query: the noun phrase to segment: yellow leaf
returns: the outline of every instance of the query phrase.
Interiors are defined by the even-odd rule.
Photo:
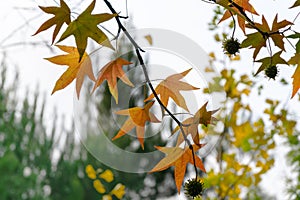
[[[186,170],[187,163],[195,164],[194,163],[194,161],[192,151],[189,147],[187,147],[183,149],[179,147],[156,147],[158,150],[166,154],[166,157],[161,160],[150,172],[155,172],[164,170],[170,167],[171,166],[175,166],[174,174],[176,186],[179,193]],[[195,155],[195,163],[196,167],[197,167],[204,172],[206,172],[205,168],[201,160],[198,156]],[[203,145],[193,145],[193,150],[196,151],[200,149]]]
[[[155,89],[156,93],[161,96],[160,97],[161,102],[167,107],[169,99],[169,98],[173,99],[176,104],[181,107],[188,111],[188,110],[184,97],[180,94],[180,90],[186,90],[184,91],[191,90],[195,90],[200,89],[185,82],[179,81],[181,79],[187,75],[191,70],[192,69],[190,69],[181,73],[172,75],[166,78],[166,79],[159,83],[159,84]],[[154,98],[154,94],[151,94],[148,98],[143,101],[147,101]]]
[[[106,170],[98,176],[103,179],[107,182],[109,183],[113,181],[114,180],[114,176],[111,170],[108,169]]]
[[[241,55],[235,55],[234,57],[230,56],[230,60],[233,61],[239,61],[241,59],[240,56]]]
[[[123,184],[119,183],[113,188],[113,189],[110,193],[110,194],[115,195],[118,199],[122,199],[125,193],[125,186]]]
[[[100,86],[104,80],[107,80],[110,92],[114,98],[117,104],[118,104],[118,93],[117,82],[117,78],[119,78],[126,84],[132,87],[135,87],[132,83],[128,78],[122,68],[123,65],[127,65],[132,64],[132,63],[122,58],[116,58],[118,59],[112,61],[108,63],[99,71],[99,75],[93,89],[93,93],[94,92],[96,88]]]
[[[117,15],[105,13],[101,14],[91,14],[95,6],[96,1],[94,0],[93,0],[91,4],[87,7],[85,11],[78,16],[76,20],[72,21],[68,26],[64,33],[62,35],[58,42],[60,42],[72,35],[74,35],[76,43],[77,48],[79,53],[79,61],[81,60],[83,56],[87,46],[87,41],[89,37],[98,43],[109,48],[114,49],[110,42],[108,38],[103,32],[103,31],[99,29],[98,24],[109,20],[116,16]]]
[[[55,39],[61,28],[64,23],[69,24],[70,24],[71,20],[70,17],[70,10],[67,4],[62,0],[60,0],[60,6],[62,7],[45,7],[39,6],[40,9],[49,14],[53,14],[54,16],[42,24],[38,30],[32,35],[35,35],[39,33],[48,29],[54,25],[56,25],[56,26],[53,33],[52,40],[52,44],[54,43]]]
[[[79,99],[80,93],[80,91],[84,80],[84,76],[87,75],[92,81],[96,81],[92,70],[92,66],[91,61],[87,53],[84,53],[82,58],[80,62],[78,61],[79,59],[79,55],[77,49],[78,48],[68,46],[56,45],[57,47],[68,54],[56,56],[49,58],[44,58],[47,60],[55,64],[60,65],[65,65],[69,66],[68,68],[61,76],[57,81],[54,88],[52,92],[52,94],[57,91],[63,89],[67,86],[75,79],[76,79],[76,88],[77,96]]]
[[[153,43],[153,40],[151,35],[147,35],[145,36],[144,36],[146,40],[147,40],[150,45],[154,44]]]
[[[102,200],[112,200],[112,196],[108,194],[109,195],[104,195],[102,198]]]
[[[125,122],[117,134],[117,135],[112,138],[112,140],[118,139],[130,131],[135,127],[136,127],[136,131],[137,137],[141,145],[142,149],[144,149],[144,138],[145,126],[146,122],[153,122],[155,123],[160,122],[155,116],[154,114],[150,112],[150,109],[154,103],[155,102],[149,102],[143,107],[145,108],[138,107],[130,108],[125,110],[121,110],[116,112],[115,113],[119,115],[125,115],[130,117],[125,121]]]
[[[102,194],[106,192],[106,191],[103,185],[100,181],[101,180],[94,180],[93,185],[93,186],[96,190],[98,193]]]
[[[96,172],[92,165],[87,165],[85,170],[87,175],[90,179],[96,179]]]

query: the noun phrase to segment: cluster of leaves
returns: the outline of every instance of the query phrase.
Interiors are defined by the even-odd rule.
[[[116,184],[113,189],[109,192],[107,192],[107,188],[105,187],[101,181],[102,180],[103,182],[103,180],[107,183],[111,183],[114,179],[114,175],[112,171],[108,169],[107,168],[104,172],[101,168],[98,168],[96,171],[93,166],[89,164],[89,165],[86,166],[85,171],[87,176],[92,180],[93,180],[93,186],[96,191],[100,194],[103,195],[102,198],[102,200],[112,200],[113,196],[114,196],[118,199],[122,199],[125,193],[125,187],[123,184],[119,183]]]
[[[274,199],[265,194],[259,185],[263,174],[266,174],[272,167],[276,158],[273,149],[277,148],[277,142],[275,138],[287,139],[295,145],[291,151],[289,156],[295,168],[296,173],[298,173],[297,165],[298,161],[297,154],[295,154],[297,148],[298,133],[296,129],[297,122],[289,110],[282,108],[279,101],[266,99],[265,104],[267,107],[259,117],[254,114],[252,102],[253,94],[256,90],[260,93],[262,86],[258,86],[248,75],[244,74],[241,75],[234,70],[227,69],[221,71],[221,77],[216,77],[214,82],[210,88],[221,88],[225,90],[227,97],[221,110],[216,117],[225,119],[224,122],[219,121],[218,126],[214,127],[213,131],[218,138],[215,151],[211,154],[210,158],[215,155],[213,168],[208,171],[205,181],[206,191],[205,195],[207,199]],[[211,30],[215,30],[219,28],[218,24],[224,13],[220,7],[214,11],[216,12],[211,24]],[[287,186],[292,199],[297,199],[297,194],[298,190],[296,188],[299,184],[292,183],[292,178]],[[231,28],[234,28],[234,23],[229,24],[229,30],[215,35],[216,41],[220,42],[226,39]],[[264,70],[267,71],[271,65],[269,57],[257,60],[263,64],[258,73]],[[279,64],[289,64],[281,57],[281,53],[285,51],[281,49],[280,51],[271,56]],[[273,22],[273,27],[286,25],[291,23],[286,20],[278,22],[277,15]],[[214,53],[210,53],[211,61],[214,65],[224,64],[224,61],[217,60]],[[257,34],[253,39],[246,38],[242,43],[246,41],[251,44],[251,40],[255,41],[261,33],[256,28]],[[271,33],[270,39],[274,40],[278,43]],[[236,57],[231,57],[230,61],[234,61]],[[247,30],[247,23],[244,29]],[[266,45],[271,45],[267,41]],[[212,92],[207,90],[204,92]],[[235,14],[239,17],[239,14]]]
[[[113,14],[91,14],[95,6],[95,0],[73,21],[70,20],[70,10],[65,2],[61,0],[60,7],[40,7],[44,12],[56,15],[47,21],[39,28],[35,34],[38,34],[56,24],[56,27],[53,34],[52,43],[54,42],[59,31],[64,23],[68,25],[58,41],[60,42],[72,35],[75,37],[76,47],[56,45],[59,49],[69,54],[55,56],[46,59],[54,64],[70,66],[57,81],[52,93],[64,88],[76,78],[76,90],[78,98],[80,97],[80,91],[86,74],[94,83],[93,92],[106,80],[111,94],[118,104],[118,96],[117,80],[118,78],[128,85],[133,87],[133,85],[124,72],[121,66],[132,64],[125,59],[119,58],[111,61],[101,68],[97,79],[93,76],[91,59],[85,51],[87,46],[87,38],[89,37],[104,46],[114,49],[107,37],[98,27],[100,23],[111,19],[115,17],[118,23],[120,29],[124,31],[136,49],[140,63],[143,65],[143,59],[139,53],[140,49],[128,34],[120,22],[120,16],[117,15],[108,1],[105,1],[108,6],[111,10]],[[189,111],[185,100],[179,91],[189,91],[199,89],[185,82],[181,81],[192,69],[189,69],[184,72],[172,75],[161,81],[155,89],[148,79],[148,83],[153,93],[149,97],[145,99],[145,106],[141,107],[134,107],[122,110],[116,112],[116,114],[129,116],[127,120],[113,139],[114,140],[119,138],[126,134],[134,128],[136,128],[136,134],[142,148],[144,148],[144,139],[145,125],[151,121],[157,123],[161,121],[150,111],[155,101],[150,100],[154,98],[177,123],[179,125],[174,130],[172,134],[179,131],[178,141],[176,147],[155,147],[159,150],[168,155],[153,168],[152,172],[163,170],[171,166],[175,165],[175,181],[179,193],[186,170],[186,166],[188,162],[194,165],[197,178],[197,171],[196,167],[205,172],[205,169],[200,158],[196,156],[196,152],[204,145],[199,143],[201,139],[198,132],[198,128],[201,124],[206,126],[214,121],[211,115],[216,111],[207,111],[206,107],[207,103],[200,108],[195,114],[190,114],[194,116],[181,122],[174,116],[168,108],[169,102],[171,98],[179,107]],[[193,144],[187,139],[188,134],[192,136]],[[147,78],[148,74],[144,67],[144,73]],[[181,148],[180,145],[183,144],[188,146]],[[188,123],[184,126],[183,127],[183,123]]]
[[[163,108],[163,114],[166,113],[177,123],[177,127],[171,130],[172,135],[178,134],[176,147],[165,147],[155,146],[159,150],[167,155],[153,168],[151,172],[161,171],[173,166],[175,167],[174,173],[177,190],[180,191],[186,171],[187,164],[190,163],[194,165],[197,180],[198,173],[197,168],[206,173],[206,171],[201,159],[195,153],[205,145],[200,143],[206,133],[199,133],[199,129],[214,123],[216,119],[212,116],[217,110],[207,111],[207,102],[195,113],[190,113],[181,91],[190,91],[200,89],[181,80],[189,73],[191,69],[167,77],[154,88],[148,76],[147,70],[140,52],[143,52],[123,26],[120,20],[122,17],[118,15],[110,3],[106,0],[104,1],[112,13],[92,14],[97,0],[94,0],[73,22],[70,17],[71,12],[67,4],[62,0],[59,7],[39,7],[45,12],[55,16],[42,24],[35,34],[42,32],[55,25],[52,40],[53,45],[63,24],[68,25],[58,41],[58,43],[72,35],[75,37],[76,47],[56,45],[59,49],[69,54],[55,56],[46,59],[55,64],[65,65],[69,67],[57,81],[52,93],[65,88],[75,79],[77,96],[79,98],[85,75],[94,83],[93,92],[106,80],[108,84],[110,93],[117,104],[119,99],[117,84],[118,79],[129,86],[134,87],[133,83],[128,78],[122,68],[125,64],[130,67],[131,63],[123,58],[112,60],[100,69],[97,78],[93,75],[91,57],[86,51],[88,38],[107,48],[115,49],[108,38],[99,27],[100,23],[115,18],[119,27],[119,31],[123,31],[135,49],[139,61],[143,69],[146,81],[152,93],[144,99],[145,105],[141,107],[133,107],[117,111],[115,114],[129,116],[119,131],[112,139],[115,140],[122,137],[135,128],[137,137],[141,147],[144,148],[144,140],[145,126],[149,123],[159,123],[160,121],[151,110],[155,102]],[[233,114],[224,121],[224,129],[221,134],[222,141],[219,147],[221,152],[224,145],[228,147],[234,147],[242,151],[235,152],[221,153],[219,157],[220,168],[217,173],[213,169],[208,172],[208,187],[216,187],[218,196],[224,198],[228,196],[233,199],[239,199],[243,187],[257,186],[261,179],[261,175],[270,169],[274,162],[273,158],[269,155],[269,151],[275,147],[273,139],[274,134],[290,134],[296,123],[287,119],[283,112],[278,116],[271,107],[276,103],[268,99],[269,108],[264,113],[269,115],[274,127],[278,129],[267,132],[263,118],[252,120],[247,119],[240,124],[238,119],[241,113],[251,113],[250,107],[241,103],[243,95],[249,96],[251,82],[245,74],[238,82],[233,76],[234,71],[223,70],[221,79],[225,82],[224,87],[228,98],[235,100],[231,109],[226,111]],[[264,71],[268,77],[275,79],[278,71],[276,65],[283,64],[297,65],[293,78],[293,98],[300,87],[299,42],[295,45],[295,54],[288,61],[280,56],[285,50],[285,39],[299,39],[300,34],[293,30],[293,23],[287,20],[278,21],[277,13],[274,18],[271,29],[263,14],[260,23],[256,22],[249,18],[247,14],[259,15],[248,0],[222,0],[216,2],[226,10],[220,21],[237,16],[238,24],[246,38],[240,43],[234,38],[235,26],[235,20],[233,24],[234,30],[231,38],[224,42],[225,52],[229,54],[236,54],[240,48],[254,48],[253,57],[254,61],[262,63],[255,75]],[[170,100],[192,116],[181,121],[168,109]],[[106,192],[98,179],[93,181],[95,189],[100,193]],[[256,60],[262,48],[268,49],[269,56]],[[236,162],[241,154],[248,156],[251,163]],[[87,172],[90,177],[93,171],[89,165]],[[300,5],[298,0],[290,9]],[[280,50],[273,54],[273,46]],[[187,138],[191,135],[192,141]],[[241,91],[239,85],[243,85]],[[293,34],[287,35],[290,31]]]
[[[285,45],[287,44],[291,45],[290,39],[299,39],[300,34],[296,31],[293,28],[294,23],[298,16],[298,14],[292,22],[287,20],[278,21],[278,14],[275,15],[271,27],[264,16],[261,17],[261,23],[253,21],[248,15],[249,14],[259,15],[254,8],[249,2],[249,0],[237,0],[235,1],[230,0],[218,1],[216,3],[225,8],[225,12],[219,22],[221,22],[232,17],[234,21],[234,30],[235,32],[235,21],[234,16],[237,16],[238,24],[240,28],[245,35],[245,38],[240,45],[240,48],[249,48],[254,49],[253,54],[253,61],[262,63],[255,74],[256,75],[263,71],[265,71],[266,76],[274,80],[278,73],[277,65],[298,65],[292,77],[293,79],[293,88],[292,97],[294,97],[300,87],[300,74],[299,65],[300,39],[296,44],[292,46],[295,51],[293,56],[287,60],[281,57],[282,52],[285,52]],[[262,48],[266,48],[269,52],[269,56],[256,60]],[[293,9],[299,6],[299,2],[297,1],[288,9]],[[271,43],[272,40],[274,46],[279,49],[276,53],[272,53],[274,48]],[[220,14],[220,10],[219,12],[216,14]],[[233,33],[232,39],[234,35],[234,31]]]

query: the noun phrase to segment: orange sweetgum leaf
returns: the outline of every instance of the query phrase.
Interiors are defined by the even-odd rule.
[[[172,75],[168,77],[164,80],[160,82],[158,86],[155,89],[156,93],[161,96],[160,97],[161,101],[167,108],[169,98],[173,99],[176,104],[181,107],[188,111],[188,110],[184,97],[180,94],[180,90],[184,90],[186,91],[191,90],[195,90],[200,89],[185,82],[180,81],[180,79],[184,78],[191,70],[192,69],[189,69],[185,71],[184,72]],[[150,96],[143,101],[147,101],[154,98],[154,94],[150,94]]]
[[[60,0],[60,7],[45,7],[39,6],[40,9],[46,13],[55,15],[53,17],[49,19],[41,25],[39,29],[32,35],[35,35],[39,33],[48,29],[54,25],[56,25],[56,26],[53,33],[52,40],[52,44],[54,43],[55,39],[61,28],[64,23],[69,24],[70,24],[71,21],[70,16],[70,10],[67,4],[62,0]]]
[[[93,0],[91,4],[88,6],[86,10],[77,17],[77,19],[73,21],[69,24],[67,28],[60,38],[58,42],[60,42],[72,35],[75,37],[76,45],[80,56],[79,57],[79,61],[80,61],[85,51],[87,46],[87,41],[89,37],[98,43],[109,48],[114,49],[110,42],[108,38],[104,33],[103,31],[98,28],[98,24],[109,20],[116,16],[115,14],[110,14],[106,13],[100,14],[91,14],[95,6],[95,0]]]
[[[66,65],[69,67],[68,68],[61,76],[56,82],[55,86],[52,92],[52,94],[57,91],[63,89],[67,86],[75,79],[76,79],[76,87],[77,97],[79,98],[80,94],[80,91],[84,80],[84,76],[87,75],[92,81],[96,81],[92,70],[92,66],[91,61],[87,53],[84,53],[84,54],[80,62],[78,62],[79,58],[79,54],[77,48],[75,47],[59,45],[56,45],[59,49],[69,54],[60,55],[49,58],[44,58],[47,60],[55,64],[60,65]]]
[[[133,83],[129,80],[122,68],[123,65],[127,65],[132,64],[132,63],[122,58],[117,58],[117,59],[110,62],[105,65],[99,72],[99,74],[96,82],[94,86],[93,91],[102,84],[104,80],[107,80],[110,92],[114,98],[117,104],[118,104],[118,93],[117,82],[117,78],[119,78],[126,84],[132,87],[134,87]]]
[[[166,154],[166,156],[149,172],[153,172],[162,171],[172,166],[176,167],[175,168],[174,171],[174,175],[176,186],[179,194],[180,192],[181,186],[186,172],[186,168],[188,163],[194,164],[193,156],[192,151],[188,146],[183,149],[179,147],[162,147],[156,146],[157,149],[162,152]],[[204,172],[206,172],[205,168],[200,158],[196,155],[195,156],[195,163],[196,167],[197,167]],[[193,145],[193,149],[195,152],[205,145]]]
[[[216,2],[227,9],[222,17],[219,22],[219,23],[231,17],[231,12],[233,15],[237,15],[238,23],[239,26],[244,33],[245,33],[245,18],[240,12],[237,8],[233,7],[230,6],[230,2],[227,0],[220,0]],[[254,8],[249,2],[249,0],[237,0],[233,1],[239,6],[242,7],[244,12],[248,11],[249,12],[253,14],[258,15],[258,14]]]
[[[130,131],[135,127],[136,127],[136,134],[139,141],[141,145],[142,149],[144,149],[144,140],[145,126],[146,122],[153,122],[155,123],[160,122],[152,112],[150,112],[150,109],[154,103],[155,102],[148,102],[143,108],[139,107],[129,108],[130,109],[121,110],[114,113],[116,114],[129,116],[129,117],[125,122],[117,134],[117,135],[112,138],[112,140],[118,139],[119,138],[123,136]]]
[[[186,136],[191,135],[192,138],[195,144],[200,144],[200,140],[199,136],[198,127],[201,123],[202,124],[206,126],[209,124],[212,124],[218,120],[215,117],[211,116],[219,110],[207,111],[207,109],[206,109],[208,102],[207,102],[193,115],[195,116],[186,119],[181,123],[185,125],[184,127],[183,125],[183,129]],[[184,140],[182,133],[180,131],[177,141],[177,146],[181,144]],[[179,130],[181,130],[180,129],[178,125],[173,131],[172,134],[173,134]]]
[[[293,82],[293,90],[291,99],[292,98],[293,98],[298,91],[300,87],[300,54],[298,53],[297,53],[287,62],[292,65],[297,65],[297,67],[293,75],[292,74]]]
[[[284,28],[289,25],[292,25],[293,23],[286,20],[281,20],[283,21],[278,22],[278,16],[277,13],[273,21],[272,26],[271,32],[273,33],[277,32],[281,29]],[[283,39],[284,39],[284,36],[282,34],[278,33],[274,34],[273,34],[269,37],[271,37],[275,45],[284,51],[285,51]]]

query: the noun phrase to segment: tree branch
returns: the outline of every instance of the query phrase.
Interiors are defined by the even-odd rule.
[[[141,46],[139,46],[128,32],[121,22],[119,16],[116,16],[115,18],[120,30],[124,31],[123,32],[132,44],[134,46],[139,62],[142,67],[143,71],[146,81],[148,84],[152,93],[157,101],[160,105],[170,116],[177,124],[180,128],[180,130],[185,141],[191,150],[192,151],[194,166],[196,174],[196,179],[197,177],[197,168],[195,162],[195,152],[193,147],[191,143],[188,139],[184,131],[182,124],[176,117],[161,101],[152,84],[147,71],[145,64],[140,52],[146,52],[139,47]],[[117,14],[117,13],[108,0],[104,0],[105,3],[113,14]]]

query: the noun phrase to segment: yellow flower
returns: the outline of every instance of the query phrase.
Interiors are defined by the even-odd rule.
[[[92,165],[87,165],[85,170],[87,175],[90,179],[96,179],[96,172]]]
[[[111,170],[108,169],[106,170],[98,176],[103,179],[107,182],[109,183],[113,181],[114,180],[114,176]]]
[[[103,185],[100,181],[101,180],[94,180],[93,185],[97,192],[99,192],[101,194],[105,193],[106,190],[105,189]]]
[[[102,200],[112,200],[112,196],[108,194],[109,195],[104,195],[102,198]]]
[[[119,183],[118,183],[110,193],[110,194],[114,195],[119,199],[120,199],[124,196],[125,192],[125,186],[123,184]]]

